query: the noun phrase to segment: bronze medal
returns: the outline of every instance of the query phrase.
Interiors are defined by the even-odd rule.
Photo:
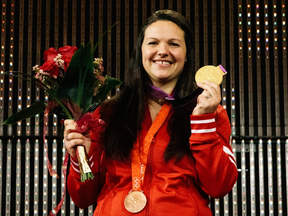
[[[137,213],[143,210],[146,205],[147,201],[146,197],[143,192],[139,191],[131,191],[126,197],[124,201],[124,205],[127,211],[131,212],[132,213]]]

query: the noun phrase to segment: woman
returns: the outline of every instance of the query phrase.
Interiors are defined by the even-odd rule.
[[[66,147],[71,157],[71,165],[68,180],[68,191],[76,205],[81,208],[97,203],[94,215],[151,215],[155,216],[194,215],[212,215],[209,205],[209,197],[218,198],[225,196],[231,190],[237,179],[237,170],[235,161],[229,141],[231,131],[229,121],[226,112],[220,104],[221,98],[220,86],[209,82],[197,83],[198,90],[194,80],[195,73],[193,68],[194,56],[192,33],[190,26],[184,17],[178,13],[170,10],[160,10],[151,16],[141,31],[134,51],[132,55],[129,72],[126,76],[123,89],[118,95],[101,105],[93,114],[95,118],[102,118],[105,122],[105,129],[103,133],[92,133],[88,136],[69,131],[75,128],[76,123],[71,120],[66,120],[64,134]],[[86,147],[91,169],[94,175],[94,179],[81,183],[75,150],[77,145],[82,145]],[[196,107],[183,103],[183,97],[201,89],[199,94]]]

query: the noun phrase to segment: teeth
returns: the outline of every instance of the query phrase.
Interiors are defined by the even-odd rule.
[[[169,65],[169,62],[165,61],[157,61],[154,63],[160,64]]]

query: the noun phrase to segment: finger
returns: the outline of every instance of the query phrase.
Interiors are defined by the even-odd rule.
[[[76,139],[79,139],[84,140],[84,136],[80,133],[74,132],[69,132],[71,133],[67,133],[65,136],[65,139],[68,141]]]
[[[74,124],[75,122],[75,121],[71,119],[67,119],[65,121],[64,119],[64,124],[65,128],[67,125]]]
[[[198,86],[203,89],[209,92],[213,95],[213,93],[219,92],[220,90],[220,86],[214,83],[207,81],[206,81],[202,83],[197,83]]]

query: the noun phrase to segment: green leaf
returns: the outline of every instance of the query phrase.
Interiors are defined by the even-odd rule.
[[[98,106],[101,102],[102,102],[107,99],[107,95],[109,92],[111,90],[117,86],[121,85],[122,83],[121,81],[117,79],[106,75],[105,78],[105,82],[99,89],[97,94],[93,98],[93,104],[97,103]]]
[[[13,114],[7,118],[3,124],[6,125],[12,125],[18,122],[19,121],[24,120],[24,119],[32,117],[45,111],[46,105],[43,101],[36,101],[29,107],[23,109],[18,112]]]
[[[61,82],[58,90],[57,95],[60,99],[66,99],[71,101],[75,104],[82,110],[83,114],[87,112],[91,104],[94,88],[94,82],[95,78],[93,62],[93,55],[91,51],[91,45],[90,43],[86,46],[81,48],[75,52],[65,73],[62,82]]]

